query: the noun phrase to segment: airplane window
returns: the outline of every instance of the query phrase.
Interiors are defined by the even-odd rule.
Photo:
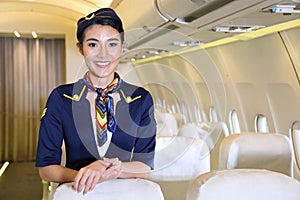
[[[289,130],[291,139],[292,141],[292,145],[294,153],[294,158],[296,165],[298,168],[299,171],[300,169],[300,121],[296,120],[292,122]]]
[[[218,122],[218,119],[216,111],[214,107],[215,106],[210,106],[209,111],[210,122]]]
[[[240,126],[236,110],[234,109],[232,109],[229,113],[229,122],[230,134],[238,133],[242,132],[240,130]]]
[[[269,128],[268,124],[267,119],[264,115],[260,114],[257,114],[255,117],[254,121],[255,127],[255,132],[267,133],[269,132]]]

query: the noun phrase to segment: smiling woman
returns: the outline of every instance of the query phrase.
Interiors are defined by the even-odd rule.
[[[300,119],[300,86],[300,50],[299,45],[300,21],[299,16],[300,6],[298,0],[209,0],[114,0],[103,5],[101,0],[0,0],[0,35],[5,37],[1,42],[0,65],[0,162],[11,161],[5,175],[17,160],[36,160],[40,176],[45,180],[59,182],[61,195],[66,190],[80,197],[98,193],[97,188],[113,186],[127,182],[142,183],[148,175],[162,174],[158,181],[166,199],[183,200],[187,190],[187,178],[196,178],[194,173],[188,177],[184,172],[190,172],[187,163],[195,163],[195,169],[215,170],[220,167],[219,156],[220,144],[227,134],[228,111],[235,110],[239,118],[235,124],[240,133],[254,131],[253,120],[256,113],[263,113],[268,120],[268,134],[274,132],[286,135],[291,121]],[[196,161],[193,156],[189,156],[184,143],[162,146],[160,142],[168,135],[201,139],[209,148],[204,165]],[[175,162],[186,169],[177,170],[185,183],[179,184],[179,180],[163,181],[172,176]],[[58,58],[52,48],[58,44],[44,43],[44,39],[61,40]],[[299,180],[300,172],[297,166],[292,175]],[[167,165],[155,164],[154,156],[159,161],[168,161]],[[40,130],[38,151],[36,151],[38,126]],[[158,118],[157,136],[153,111]],[[63,151],[67,154],[65,163],[61,164]],[[37,39],[32,39],[32,32],[37,32]],[[27,39],[31,41],[29,47],[24,44]],[[5,58],[9,55],[14,55],[8,62]],[[213,118],[208,113],[214,107]],[[215,32],[220,27],[225,33]],[[271,12],[278,7],[281,12]],[[9,36],[8,44],[2,45]],[[268,141],[275,149],[280,148]],[[159,152],[166,146],[168,150]],[[10,187],[15,189],[13,182]],[[15,36],[14,31],[20,34]]]
[[[101,8],[78,20],[77,25],[77,45],[88,69],[83,78],[74,83],[61,85],[55,88],[51,93],[48,99],[43,117],[41,121],[36,161],[42,179],[60,183],[72,182],[73,193],[92,194],[99,184],[108,184],[117,183],[119,189],[123,188],[122,183],[125,183],[127,187],[132,187],[126,183],[133,178],[146,178],[154,166],[154,157],[156,138],[156,122],[154,118],[154,107],[152,97],[148,91],[141,87],[125,82],[116,71],[122,51],[124,38],[122,21],[112,8]],[[61,167],[62,145],[64,141],[66,149],[66,165]],[[162,197],[160,190],[155,191]],[[79,98],[73,99],[76,94]],[[122,181],[117,179],[128,179]],[[65,199],[66,195],[60,198]]]

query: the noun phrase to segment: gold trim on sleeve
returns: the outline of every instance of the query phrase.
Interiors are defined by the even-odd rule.
[[[45,116],[47,109],[48,108],[44,108],[43,113],[42,111],[41,119]]]

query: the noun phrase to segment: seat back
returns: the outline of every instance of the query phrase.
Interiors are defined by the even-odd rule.
[[[164,200],[162,192],[158,184],[148,180],[142,179],[114,179],[96,185],[94,189],[85,195],[81,192],[74,191],[72,188],[72,183],[65,183],[58,187],[54,195],[54,200],[93,200],[97,199],[106,200],[120,199],[125,200],[139,199],[148,200]]]
[[[159,184],[161,188],[164,195],[165,199],[179,199],[177,200],[185,199],[185,195],[190,181],[197,177],[199,175],[210,171],[210,155],[209,148],[203,140],[189,137],[179,136],[175,136],[173,137],[157,137],[157,141],[155,158],[154,164],[155,168],[150,175],[149,179]]]
[[[199,123],[188,123],[183,125],[178,134],[182,136],[196,138],[204,140],[206,144],[207,144],[210,151],[210,157],[211,161],[210,166],[211,166],[211,170],[215,170],[218,169],[219,153],[219,148],[220,144],[224,137],[228,136],[229,134],[227,126],[224,122],[203,122]]]
[[[150,175],[150,180],[167,181],[177,181],[190,180],[194,178],[203,173],[210,171],[210,158],[209,149],[204,140],[200,139],[193,138],[181,136],[176,136],[172,137],[157,137],[156,142],[156,150],[154,163],[155,169]]]
[[[242,133],[240,134],[236,134],[230,135],[222,140],[220,147],[219,156],[219,169],[249,168],[266,169],[282,173],[291,176],[292,172],[292,155],[291,146],[289,140],[285,135],[273,133],[266,134],[262,133]]]
[[[155,113],[155,116],[157,124],[157,135],[162,136],[174,136],[178,134],[178,127],[176,117],[172,115],[174,114],[166,113]]]
[[[297,180],[278,172],[260,169],[233,169],[231,170],[225,170],[215,171],[203,174],[196,178],[189,186],[186,200],[257,200],[281,200],[285,199],[292,200],[300,200],[300,184]]]

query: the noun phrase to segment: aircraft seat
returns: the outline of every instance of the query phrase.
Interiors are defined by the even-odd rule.
[[[149,200],[164,200],[162,192],[158,184],[148,180],[144,179],[112,179],[114,180],[107,181],[96,185],[96,187],[90,192],[84,195],[73,190],[72,187],[72,183],[67,183],[63,184],[57,188],[53,200],[64,200],[68,199],[73,200],[94,200],[98,199],[105,200],[119,199],[126,200],[138,199]]]
[[[47,199],[52,200],[63,200],[67,199],[78,200],[92,200],[99,199],[99,195],[103,200],[119,199],[122,198],[122,200],[142,199],[149,200],[155,199],[160,200],[164,200],[163,194],[159,185],[152,181],[144,179],[136,179],[116,179],[105,182],[97,185],[94,190],[85,195],[75,192],[72,188],[72,183],[66,183],[59,186],[59,184],[52,182],[44,184],[44,192],[43,196]],[[66,161],[65,149],[65,145],[63,143],[62,149],[63,153],[62,155],[61,164],[64,165]],[[50,190],[47,189],[48,185]]]
[[[204,140],[208,146],[210,151],[211,166],[211,170],[217,170],[218,168],[219,152],[219,148],[220,144],[224,137],[228,136],[229,134],[227,126],[224,122],[203,122],[199,123],[187,123],[183,125],[179,132],[179,135],[182,136],[196,138]]]
[[[288,137],[282,134],[272,133],[267,134],[261,133],[248,132],[244,132],[240,134],[233,134],[228,136],[223,139],[220,145],[219,158],[219,170],[227,169],[242,168],[247,168],[266,169],[282,173],[291,176],[292,174],[292,156],[291,145]]]
[[[222,170],[209,172],[199,176],[190,184],[188,188],[186,200],[250,200],[281,200],[285,199],[292,200],[300,200],[300,182],[297,180],[284,174],[268,170],[260,169],[232,169],[230,170]]]
[[[155,118],[157,123],[157,135],[160,136],[174,136],[178,134],[178,126],[177,121],[174,115],[170,113],[165,113],[159,112],[161,113],[156,112],[155,114]]]
[[[181,129],[179,131],[179,135],[182,136],[196,138],[205,140],[210,149],[214,148],[216,141],[221,137],[219,136],[225,137],[229,135],[228,129],[226,124],[223,122],[208,122],[194,123],[190,122],[192,123],[187,123],[183,125]]]
[[[150,175],[152,180],[165,180],[163,181],[189,180],[197,176],[210,170],[210,166],[209,162],[210,156],[208,147],[204,141],[204,140],[186,137],[180,136],[176,136],[172,137],[157,137],[156,141],[157,143],[155,159],[154,163],[155,169]]]
[[[210,154],[209,149],[204,140],[181,136],[175,136],[171,137],[157,137],[157,144],[154,164],[155,168],[151,174],[150,173],[149,179],[159,184],[166,199],[172,199],[181,200],[185,199],[185,196],[189,182],[201,174],[205,173],[210,171]]]

